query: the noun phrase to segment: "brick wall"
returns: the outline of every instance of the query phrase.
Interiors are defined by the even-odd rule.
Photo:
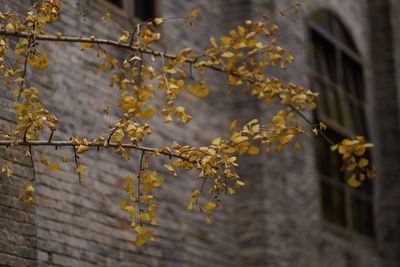
[[[379,251],[388,240],[380,237],[371,245],[324,227],[320,217],[319,185],[315,167],[315,158],[312,138],[302,141],[303,150],[299,152],[288,150],[282,154],[242,158],[240,171],[248,186],[233,199],[227,200],[221,209],[215,213],[213,225],[205,225],[201,215],[184,211],[192,189],[199,183],[188,174],[184,173],[174,180],[158,166],[163,162],[154,162],[152,166],[167,178],[167,183],[155,194],[159,200],[157,241],[139,250],[132,245],[133,238],[126,215],[120,211],[118,202],[125,196],[122,187],[124,175],[137,173],[138,159],[137,154],[127,163],[104,151],[85,153],[81,160],[89,167],[88,178],[79,185],[73,166],[62,165],[63,170],[53,174],[38,164],[37,206],[29,206],[17,201],[16,197],[21,177],[30,177],[30,162],[17,151],[0,150],[1,159],[10,160],[11,152],[19,163],[14,179],[2,177],[0,181],[0,232],[0,265],[13,266],[272,266],[356,266],[395,266],[395,259]],[[43,71],[27,71],[31,84],[43,89],[44,104],[61,119],[61,127],[55,138],[64,139],[73,136],[94,136],[103,134],[108,120],[100,113],[104,105],[116,103],[116,93],[107,86],[107,78],[96,74],[96,57],[90,52],[81,53],[79,45],[41,43],[48,52],[51,67]],[[365,61],[367,92],[370,103],[370,125],[379,125],[376,110],[387,115],[386,124],[398,119],[386,106],[378,105],[384,99],[377,99],[378,74],[371,64],[379,57],[373,57],[375,49],[369,43],[379,41],[383,37],[371,34],[371,19],[380,20],[371,9],[374,1],[344,0],[303,0],[301,14],[277,20],[281,30],[280,37],[281,43],[296,55],[296,62],[282,75],[283,79],[293,81],[306,86],[307,45],[305,17],[319,8],[329,8],[338,15],[349,29]],[[158,48],[172,52],[190,46],[197,48],[206,47],[208,43],[206,36],[218,36],[249,16],[257,17],[267,12],[288,6],[292,1],[230,0],[184,1],[160,1],[162,17],[171,17],[188,14],[193,7],[200,11],[201,18],[192,28],[183,28],[178,22],[165,24],[162,29],[166,39]],[[211,98],[204,102],[187,97],[182,101],[194,118],[192,123],[184,127],[165,126],[158,120],[151,121],[154,134],[150,142],[157,145],[169,144],[174,139],[181,143],[207,144],[213,137],[224,134],[232,118],[239,116],[244,120],[258,113],[267,119],[272,113],[252,98],[233,93],[230,98],[222,77],[211,74],[210,79],[215,86],[211,89]],[[83,21],[75,1],[63,1],[64,8],[60,23],[50,30],[68,35],[116,36],[119,28],[116,23],[106,26],[98,22],[102,14],[100,0],[80,1],[86,17]],[[387,132],[379,127],[371,127],[378,152],[374,156],[379,168],[390,178],[377,196],[378,209],[384,209],[383,219],[377,228],[381,237],[389,230],[396,234],[394,218],[398,205],[388,205],[393,199],[385,199],[385,191],[395,177],[395,155],[387,161],[383,157],[388,151],[395,154],[390,145],[382,144]],[[0,124],[11,128],[15,122],[10,93],[0,89]],[[61,148],[56,150],[34,149],[36,160],[44,153],[59,159],[63,156],[72,158],[71,151]],[[9,8],[25,11],[27,2],[6,0],[0,4],[0,11]],[[120,23],[126,23],[125,19],[113,14],[113,18]],[[116,52],[119,57],[127,56],[122,52]],[[389,91],[383,97],[391,97]]]

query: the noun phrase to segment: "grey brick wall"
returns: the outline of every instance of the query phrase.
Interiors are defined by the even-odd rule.
[[[14,179],[2,177],[0,181],[0,265],[11,266],[265,266],[359,267],[397,266],[398,244],[398,186],[393,186],[398,173],[396,145],[386,142],[389,137],[398,145],[398,101],[391,106],[386,104],[398,88],[395,82],[395,74],[400,75],[399,63],[388,62],[400,48],[397,42],[389,48],[382,46],[389,38],[399,38],[394,26],[386,33],[389,17],[388,1],[346,0],[303,0],[301,14],[276,20],[281,29],[280,37],[281,43],[296,55],[296,62],[283,74],[272,73],[307,87],[307,45],[305,17],[320,8],[328,8],[340,17],[351,33],[365,61],[366,83],[372,139],[377,144],[374,156],[380,175],[377,180],[376,208],[378,238],[371,244],[325,226],[320,217],[319,187],[312,139],[303,140],[301,152],[287,151],[279,155],[266,155],[242,158],[240,171],[248,186],[234,198],[226,200],[222,208],[215,214],[213,225],[204,225],[202,215],[185,212],[185,206],[197,181],[184,172],[176,179],[169,178],[157,162],[152,165],[167,177],[167,183],[156,193],[159,199],[157,241],[139,250],[132,245],[133,238],[126,215],[119,210],[119,200],[124,197],[123,176],[137,172],[137,155],[127,163],[104,151],[85,153],[81,160],[90,168],[88,178],[79,184],[71,166],[63,165],[62,172],[52,173],[38,165],[37,206],[27,206],[16,199],[21,177],[31,176],[30,163],[19,151],[0,150],[2,160],[11,160],[11,153],[19,162]],[[89,52],[81,53],[79,45],[41,43],[49,52],[50,68],[43,71],[27,71],[31,84],[43,89],[44,104],[61,119],[61,128],[55,138],[103,134],[108,120],[100,113],[104,105],[115,103],[117,94],[107,87],[108,79],[95,73],[96,58]],[[199,49],[208,45],[208,36],[217,36],[249,17],[255,17],[290,5],[292,1],[231,0],[227,1],[174,1],[160,1],[161,16],[166,17],[188,14],[193,7],[201,12],[201,18],[192,28],[183,28],[178,22],[165,24],[162,29],[166,39],[159,47],[173,52],[189,46]],[[152,121],[154,134],[151,144],[164,145],[174,139],[181,143],[207,144],[213,137],[224,134],[232,118],[240,116],[243,121],[257,113],[266,119],[273,113],[253,99],[225,90],[223,77],[211,74],[210,79],[215,86],[211,89],[211,98],[204,102],[187,97],[183,103],[194,117],[193,123],[183,127],[165,126],[159,121]],[[61,22],[50,30],[68,35],[114,36],[119,30],[117,23],[106,26],[98,22],[103,13],[99,0],[81,1],[86,20],[81,18],[75,1],[63,1],[64,7]],[[10,93],[0,89],[0,124],[10,128],[15,122]],[[58,159],[65,155],[72,159],[71,151],[64,149],[53,150],[34,149],[35,159],[46,153]],[[24,11],[29,2],[6,0],[0,3],[0,10],[9,9]],[[114,19],[126,24],[124,19],[115,15]],[[397,2],[392,0],[392,5],[399,10]]]

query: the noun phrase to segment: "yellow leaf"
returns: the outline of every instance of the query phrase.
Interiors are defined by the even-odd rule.
[[[315,102],[312,102],[308,104],[308,108],[311,110],[314,110],[317,106]]]
[[[146,213],[143,213],[139,215],[139,219],[143,221],[150,221],[151,220],[150,216]]]
[[[167,164],[164,165],[164,166],[168,171],[172,173],[175,178],[177,175],[176,171],[174,169],[171,165]]]
[[[137,247],[140,247],[145,244],[145,240],[141,238],[137,237],[134,241],[134,245]]]
[[[282,144],[286,144],[290,143],[294,136],[295,135],[287,135],[280,137],[280,139],[279,139],[281,143]]]
[[[86,173],[87,167],[85,165],[81,164],[80,163],[76,169],[76,171],[80,176],[82,178],[86,177],[84,175],[85,171]]]
[[[127,43],[129,39],[129,32],[127,31],[123,31],[123,32],[119,39],[119,42],[123,43]]]
[[[210,40],[211,45],[215,48],[219,47],[218,46],[214,37],[211,37]]]
[[[188,89],[192,94],[201,99],[207,97],[209,94],[209,90],[207,86],[204,82],[199,82],[198,84],[194,85],[188,85]]]
[[[33,186],[31,185],[26,188],[26,192],[29,194],[32,194],[35,190]]]
[[[361,182],[356,179],[356,175],[354,173],[347,181],[349,185],[355,188],[359,187],[361,184]]]
[[[88,151],[89,148],[88,147],[83,145],[79,145],[76,151],[78,153],[83,153],[87,151]]]
[[[14,31],[14,27],[12,23],[8,23],[6,26],[6,30],[9,31]]]
[[[243,142],[247,141],[248,139],[248,137],[247,136],[235,135],[231,137],[231,141],[237,144]]]
[[[158,177],[157,177],[155,181],[153,183],[155,187],[157,187],[161,186],[164,182],[164,178]]]
[[[228,52],[223,52],[225,53],[221,54],[221,56],[226,58],[230,58],[234,56],[234,53],[233,53],[229,51],[226,51]]]
[[[60,167],[56,164],[49,164],[48,167],[49,170],[56,172],[60,170]]]
[[[84,43],[81,43],[81,47],[84,48],[91,48],[95,45],[92,43],[86,42],[82,42]],[[82,50],[84,50],[83,48]]]
[[[27,63],[32,66],[36,68],[41,69],[47,68],[48,64],[48,61],[47,56],[44,52],[38,51],[36,53],[32,55],[27,58]]]
[[[159,24],[163,23],[163,19],[161,18],[155,18],[154,21],[156,25],[161,25]]]
[[[142,236],[144,239],[148,240],[152,240],[153,236],[153,231],[149,230],[150,231],[146,231]]]
[[[277,115],[272,118],[272,122],[277,125],[279,125],[284,124],[285,120],[282,116],[278,115]]]
[[[146,204],[147,203],[151,201],[154,197],[153,195],[145,195],[141,198],[141,202]]]
[[[334,145],[330,147],[331,151],[333,151],[337,150],[337,149],[339,145],[337,144]]]
[[[233,195],[237,193],[236,192],[233,188],[228,188],[228,193],[229,195]]]
[[[28,45],[28,40],[26,39],[21,40],[19,43],[16,44],[15,51],[16,54],[21,55],[23,52],[24,54],[25,49]]]
[[[42,163],[47,166],[48,164],[48,156],[43,156],[42,160],[41,158],[41,163]]]
[[[211,202],[207,202],[204,206],[204,209],[208,212],[212,211],[214,209],[218,207],[216,206],[218,206],[216,202],[210,201]]]
[[[349,164],[346,169],[348,171],[352,171],[356,168],[357,164],[355,163],[351,163],[353,164]]]
[[[171,116],[169,115],[168,115],[164,118],[164,122],[167,123],[171,122],[173,120]]]
[[[369,160],[365,158],[361,158],[358,163],[359,167],[363,168],[367,166],[369,162]]]
[[[152,106],[150,105],[149,104],[145,110],[141,110],[138,114],[140,117],[141,118],[145,120],[149,120],[155,116],[156,112],[155,108]]]
[[[260,151],[260,149],[258,147],[254,146],[250,146],[247,152],[249,154],[254,155],[258,155]]]
[[[198,18],[199,14],[197,10],[195,9],[194,8],[191,12],[191,18],[195,19]]]
[[[229,128],[229,130],[231,130],[237,127],[237,120],[233,120],[230,125]]]
[[[294,147],[296,150],[300,150],[301,148],[301,144],[298,142],[297,141],[294,145]]]
[[[236,180],[235,184],[235,188],[241,188],[246,184],[244,182],[240,180]]]
[[[102,15],[102,20],[105,21],[110,19],[111,18],[111,14],[109,12],[105,12],[107,13],[104,13],[103,17]]]

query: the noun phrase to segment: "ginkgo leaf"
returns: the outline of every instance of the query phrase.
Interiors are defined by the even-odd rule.
[[[88,168],[84,165],[83,164],[79,164],[77,168],[76,167],[76,172],[78,173],[81,178],[85,178],[85,173],[87,169]]]
[[[260,152],[260,148],[256,146],[250,146],[248,150],[247,151],[248,154],[254,155],[258,155]]]
[[[156,25],[160,25],[163,21],[163,19],[161,18],[155,18],[154,21]]]
[[[59,165],[55,164],[49,164],[48,167],[48,169],[54,172],[56,172],[60,170],[60,169]]]
[[[230,123],[229,130],[231,130],[237,127],[237,120],[234,120]]]
[[[139,219],[143,221],[150,221],[151,220],[150,216],[146,213],[143,213],[139,215]]]
[[[349,185],[355,188],[359,187],[361,184],[361,182],[360,181],[356,179],[356,175],[354,173],[347,181]]]
[[[47,56],[44,52],[40,51],[36,51],[33,55],[30,55],[27,59],[27,63],[32,66],[39,69],[43,69],[48,67],[48,61]]]
[[[139,117],[145,120],[149,120],[155,116],[156,112],[155,108],[153,106],[149,105],[145,108],[147,109],[142,110],[138,113]]]
[[[300,150],[301,149],[301,145],[300,142],[296,142],[294,145],[294,147],[296,150]]]
[[[358,163],[359,167],[363,168],[367,166],[369,162],[369,160],[365,158],[361,158]]]
[[[79,145],[77,149],[76,150],[77,153],[83,153],[87,151],[88,151],[89,147],[84,145]]]
[[[145,244],[146,241],[143,239],[138,237],[134,240],[134,244],[136,247],[140,247]]]
[[[177,175],[176,171],[175,170],[171,165],[167,164],[164,165],[164,166],[168,171],[172,173],[175,178]]]
[[[221,56],[226,58],[230,58],[234,56],[235,54],[229,51],[222,53]]]
[[[188,89],[192,94],[201,99],[207,97],[209,94],[209,90],[207,86],[204,82],[199,82],[198,84],[192,85],[188,85]]]
[[[199,14],[199,12],[195,9],[194,8],[191,12],[191,18],[194,19],[198,18]]]

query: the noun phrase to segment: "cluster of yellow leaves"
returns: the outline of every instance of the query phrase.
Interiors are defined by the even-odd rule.
[[[23,137],[27,140],[37,139],[38,132],[45,126],[53,133],[56,129],[56,124],[58,123],[58,119],[54,116],[49,113],[47,109],[44,108],[38,100],[39,89],[32,87],[30,88],[25,88],[22,93],[25,97],[25,102],[18,104],[16,104],[15,109],[17,114],[18,122],[18,130],[13,134],[16,136]],[[18,90],[14,93],[18,94]]]
[[[140,247],[148,241],[155,241],[153,229],[148,229],[149,226],[156,226],[157,224],[155,219],[156,213],[156,205],[153,201],[154,197],[152,190],[160,186],[164,183],[164,179],[158,176],[157,172],[153,171],[148,171],[148,154],[144,159],[144,161],[138,176],[136,180],[130,176],[127,176],[125,180],[125,190],[128,195],[128,199],[121,201],[120,205],[121,209],[130,214],[131,226],[136,235],[134,242],[135,246]]]
[[[28,64],[29,64],[34,67],[40,69],[44,69],[48,67],[48,61],[47,56],[44,52],[35,50],[33,53],[31,53],[29,54],[27,60]]]
[[[11,165],[8,163],[4,164],[3,164],[0,170],[0,173],[5,176],[10,177],[12,176],[13,172],[11,168]]]
[[[373,144],[366,142],[363,136],[358,136],[353,139],[344,139],[339,143],[331,147],[331,151],[337,151],[341,156],[343,160],[344,165],[342,170],[349,172],[349,177],[347,181],[350,186],[355,187],[359,187],[366,178],[372,178],[376,175],[374,169],[370,166],[370,162],[366,155],[367,149],[373,148]]]
[[[25,202],[29,204],[33,204],[35,202],[34,195],[35,188],[34,188],[33,184],[27,181],[23,181],[22,184],[23,192],[19,195],[18,199]]]
[[[132,46],[135,51],[123,60],[118,60],[102,47],[86,40],[81,45],[81,50],[96,49],[98,57],[101,61],[98,68],[101,73],[111,71],[109,87],[117,87],[119,94],[119,106],[123,112],[109,127],[108,138],[100,136],[90,142],[83,138],[76,138],[72,140],[75,155],[76,171],[81,179],[85,178],[88,167],[78,162],[79,156],[87,152],[91,146],[114,147],[116,153],[126,160],[130,158],[126,147],[138,148],[146,136],[152,134],[149,124],[142,122],[152,119],[159,111],[166,124],[176,120],[188,123],[193,119],[182,106],[175,102],[185,91],[200,99],[206,99],[210,94],[210,87],[205,76],[206,70],[212,70],[226,74],[227,84],[255,97],[267,105],[278,102],[284,106],[272,117],[270,124],[261,124],[258,119],[253,119],[239,128],[236,121],[231,122],[228,138],[217,137],[207,146],[194,147],[189,145],[182,146],[174,142],[172,147],[156,148],[146,153],[137,178],[127,176],[124,184],[129,198],[121,202],[121,208],[130,215],[132,229],[136,232],[135,245],[139,247],[154,239],[154,231],[149,227],[155,226],[156,206],[153,191],[164,183],[164,179],[158,176],[157,172],[148,170],[149,156],[163,154],[175,159],[164,166],[173,177],[179,175],[175,169],[196,170],[200,184],[192,193],[187,209],[191,211],[196,209],[205,214],[207,224],[212,214],[221,204],[221,195],[233,195],[245,184],[236,171],[238,155],[258,155],[264,146],[266,151],[282,152],[286,145],[293,144],[296,149],[302,148],[295,137],[306,132],[293,112],[307,109],[312,110],[316,108],[316,98],[318,94],[292,83],[286,83],[277,78],[266,76],[271,68],[284,68],[294,60],[293,56],[278,44],[276,34],[278,27],[263,20],[257,22],[249,20],[218,39],[210,37],[210,48],[198,54],[187,48],[180,50],[175,56],[153,50],[152,46],[162,38],[157,28],[167,20],[162,18],[156,18],[137,25],[135,29],[124,29],[117,40],[122,47]],[[46,124],[53,135],[59,120],[45,109],[38,100],[39,90],[25,85],[25,70],[20,67],[20,59],[15,64],[15,69],[6,66],[4,58],[10,49],[6,39],[0,38],[0,72],[7,81],[20,85],[14,92],[15,96],[23,96],[24,102],[15,104],[19,127],[16,131],[3,135],[9,138],[30,140],[36,139]],[[0,30],[30,33],[30,38],[21,38],[14,48],[15,53],[26,60],[27,66],[39,69],[47,68],[49,63],[46,53],[38,48],[34,37],[39,34],[46,34],[46,24],[58,21],[61,5],[59,0],[43,0],[35,3],[22,21],[11,12],[0,13]],[[361,136],[352,140],[346,139],[331,149],[341,155],[345,163],[344,169],[350,172],[349,185],[356,187],[367,177],[371,178],[374,174],[364,150],[371,147]],[[31,184],[24,182],[21,199],[32,203],[34,190]],[[60,167],[45,156],[40,160],[50,171],[59,171]],[[188,26],[200,15],[194,9],[188,17],[182,17]],[[2,166],[1,173],[11,177],[12,173],[10,166]],[[104,22],[111,17],[107,12],[102,18]],[[107,116],[111,112],[107,106],[103,111]],[[93,34],[89,39],[96,40]]]
[[[37,12],[39,21],[48,22],[55,22],[59,20],[59,14],[61,7],[61,1],[59,0],[47,0],[43,1],[39,1],[33,5],[33,6],[36,11]]]
[[[43,156],[41,159],[41,163],[47,167],[50,171],[56,172],[62,169],[60,167],[59,165],[55,163],[49,162],[49,160],[48,156]]]

